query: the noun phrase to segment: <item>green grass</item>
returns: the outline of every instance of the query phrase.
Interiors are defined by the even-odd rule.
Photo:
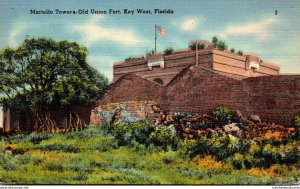
[[[2,138],[0,142],[0,182],[8,184],[289,184],[299,182],[300,174],[297,169],[297,165],[278,165],[275,171],[270,168],[261,171],[257,169],[247,170],[243,168],[239,170],[234,169],[231,165],[211,160],[210,163],[198,162],[194,159],[186,158],[181,150],[173,151],[170,148],[166,150],[162,150],[162,148],[151,145],[146,149],[145,146],[133,141],[128,146],[119,146],[118,141],[112,136],[98,128],[92,126],[84,130],[62,134],[51,134],[19,135]],[[13,153],[3,150],[9,146],[14,149],[18,149],[20,153]],[[200,162],[205,160],[205,158],[198,158]],[[260,174],[265,171],[264,175]]]

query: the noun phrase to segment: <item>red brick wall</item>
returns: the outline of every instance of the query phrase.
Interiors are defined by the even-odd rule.
[[[248,110],[247,110],[249,114],[254,113],[261,116],[262,120],[267,120],[270,122],[272,122],[291,125],[295,116],[300,114],[300,75],[281,75],[277,76],[263,77],[252,78],[248,78],[243,80],[244,87],[248,94]]]
[[[99,101],[100,104],[104,104],[113,102],[117,102],[135,100],[147,100],[154,99],[155,101],[159,101],[162,96],[164,88],[156,83],[142,78],[138,76],[134,75],[126,75],[121,78],[121,79],[114,83],[109,86],[103,97]]]
[[[221,105],[225,105],[233,109],[238,109],[246,116],[253,114],[259,115],[263,121],[270,122],[280,123],[284,125],[291,125],[296,114],[300,114],[300,76],[285,75],[249,78],[241,80],[237,80],[223,75],[203,67],[197,66],[193,66],[186,69],[178,75],[166,86],[161,86],[155,83],[133,75],[126,75],[117,82],[112,84],[99,103],[104,104],[112,102],[116,102],[140,100],[152,100],[158,103],[164,110],[173,112],[178,111],[197,113],[207,113],[217,106]]]
[[[244,109],[243,104],[245,104],[245,99],[243,98],[245,94],[242,89],[243,89],[242,82],[225,76],[220,75],[204,68],[192,66],[183,73],[183,75],[177,78],[169,84],[166,91],[164,95],[164,99],[161,103],[164,109],[171,111],[181,111],[197,113],[207,113],[217,106],[222,105],[226,105],[232,108],[238,108]]]

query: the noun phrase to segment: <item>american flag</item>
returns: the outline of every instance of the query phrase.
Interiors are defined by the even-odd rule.
[[[159,26],[157,26],[157,32],[161,35],[166,35],[165,30],[163,27]]]

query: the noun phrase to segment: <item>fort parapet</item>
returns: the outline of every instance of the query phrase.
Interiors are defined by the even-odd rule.
[[[259,55],[255,54],[238,55],[230,52],[209,48],[207,49],[202,49],[197,52],[192,50],[184,50],[173,52],[172,54],[168,55],[163,54],[151,55],[145,58],[138,58],[114,63],[113,68],[113,82],[117,81],[118,79],[127,74],[135,74],[141,77],[158,83],[164,86],[166,85],[185,68],[194,65],[198,65],[218,72],[224,75],[230,76],[236,79],[242,79],[251,77],[279,75],[280,69],[279,65],[262,60]],[[154,61],[156,57],[158,61]]]

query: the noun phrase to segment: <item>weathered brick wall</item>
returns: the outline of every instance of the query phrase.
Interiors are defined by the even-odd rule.
[[[97,107],[92,111],[91,118],[91,124],[99,125],[106,124],[110,124],[119,122],[128,122],[144,120],[151,118],[152,114],[154,113],[151,106],[156,105],[156,102],[152,101],[145,100],[143,101],[126,101],[114,103],[109,103],[101,105]]]
[[[157,83],[147,80],[135,75],[126,75],[121,78],[121,79],[114,83],[109,86],[103,97],[99,100],[99,104],[105,104],[107,103],[138,100],[151,100],[160,101],[160,97],[161,98],[163,93],[164,87],[157,84]]]
[[[133,75],[126,75],[117,82],[112,84],[104,96],[99,102],[100,106],[110,103],[145,100],[151,100],[157,103],[164,111],[177,112],[204,113],[208,113],[217,106],[221,105],[225,105],[233,109],[238,109],[246,116],[253,114],[259,115],[263,121],[269,122],[280,123],[284,125],[291,125],[296,114],[300,114],[300,76],[290,75],[285,75],[261,77],[250,78],[239,80],[224,75],[216,71],[211,70],[201,66],[191,66],[183,71],[178,75],[166,86],[161,86],[155,83]]]
[[[260,116],[264,120],[271,122],[280,123],[286,125],[291,125],[295,116],[300,114],[300,75],[278,75],[280,76],[261,77],[244,79],[243,82],[244,89],[248,94],[248,105],[247,114],[256,114]]]
[[[169,84],[163,98],[164,100],[160,102],[163,108],[173,112],[180,111],[195,113],[207,113],[217,106],[222,105],[226,105],[234,109],[239,108],[244,111],[245,98],[244,100],[245,93],[243,89],[242,81],[233,79],[229,77],[224,76],[202,67],[193,66],[188,69],[184,73]]]

